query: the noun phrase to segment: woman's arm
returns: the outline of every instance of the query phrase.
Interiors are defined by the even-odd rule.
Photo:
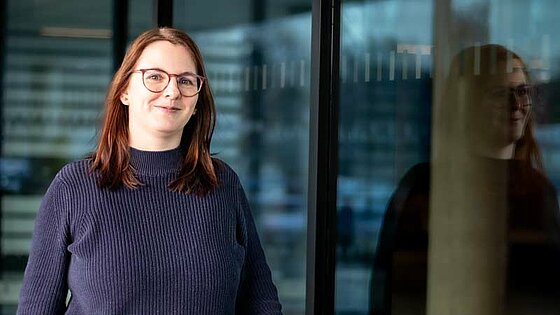
[[[29,259],[25,272],[18,308],[17,314],[63,314],[65,309],[65,300],[68,292],[67,281],[67,270],[70,256],[67,248],[70,238],[70,232],[67,213],[68,209],[66,197],[68,196],[65,185],[59,174],[54,179],[44,197],[37,215]]]
[[[236,308],[236,314],[248,314],[252,315],[261,314],[281,314],[281,306],[279,302],[277,290],[272,281],[271,272],[264,255],[246,196],[240,184],[238,187],[238,199],[244,228],[243,235],[246,251],[245,262],[243,267]]]

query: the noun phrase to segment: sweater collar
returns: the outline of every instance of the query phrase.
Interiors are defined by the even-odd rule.
[[[181,151],[179,148],[163,151],[146,151],[140,150],[130,147],[130,162],[136,173],[140,174],[155,175],[172,173],[177,172],[180,166],[181,156]]]

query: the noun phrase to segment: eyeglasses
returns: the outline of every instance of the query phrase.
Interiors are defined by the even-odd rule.
[[[193,73],[187,72],[180,74],[170,74],[163,70],[155,68],[151,69],[140,69],[132,72],[134,73],[138,72],[142,74],[143,85],[150,91],[154,93],[159,93],[166,89],[169,84],[171,77],[176,77],[178,89],[183,97],[192,97],[199,93],[202,87],[205,77]]]
[[[521,107],[526,108],[532,106],[533,99],[536,94],[536,87],[531,85],[523,85],[516,87],[497,87],[489,91],[487,95],[492,99],[497,101],[504,106],[507,106],[507,102],[512,96],[515,97],[516,104],[520,105]]]

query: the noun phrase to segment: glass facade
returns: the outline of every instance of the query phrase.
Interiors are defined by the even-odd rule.
[[[1,276],[0,303],[3,315],[15,313],[21,281],[29,250],[35,215],[42,196],[57,171],[68,161],[83,156],[94,148],[96,130],[107,85],[112,75],[111,30],[112,1],[81,3],[70,1],[57,2],[57,10],[52,10],[52,1],[7,1],[4,46],[2,101],[2,135],[0,167],[1,175]],[[82,15],[75,12],[104,12],[99,15]]]
[[[309,101],[311,1],[295,1],[281,5],[257,6],[251,0],[224,11],[211,24],[204,13],[234,4],[223,0],[219,3],[174,2],[174,26],[187,30],[197,42],[204,56],[218,111],[218,119],[211,150],[234,168],[241,178],[251,204],[263,246],[277,286],[285,314],[304,314],[305,285]],[[113,72],[112,37],[114,1],[105,1],[86,8],[90,13],[86,19],[74,13],[86,11],[77,4],[21,1],[8,1],[5,70],[2,130],[2,275],[0,289],[1,314],[13,314],[16,308],[36,213],[43,194],[57,171],[67,162],[82,157],[94,149],[104,96]],[[129,1],[127,7],[127,19],[127,34],[128,42],[153,25],[155,1]]]
[[[339,155],[336,290],[336,314],[553,314],[559,310],[555,299],[560,293],[556,285],[560,276],[557,266],[560,258],[558,195],[557,112],[554,108],[557,101],[558,43],[553,31],[559,24],[553,16],[559,5],[554,1],[351,1],[343,2],[341,30]]]
[[[370,301],[369,292],[373,264],[387,206],[396,184],[408,169],[418,162],[429,159],[432,92],[432,28],[433,10],[431,1],[349,1],[343,3],[341,15],[340,104],[338,201],[338,215],[337,230],[338,234],[336,284],[336,309],[339,314],[366,314]]]

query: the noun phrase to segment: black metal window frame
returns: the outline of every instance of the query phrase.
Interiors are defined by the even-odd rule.
[[[154,24],[158,27],[173,27],[173,0],[154,0]]]
[[[3,117],[4,95],[4,82],[3,82],[5,67],[5,43],[7,31],[7,10],[8,8],[7,1],[0,1],[0,140],[4,141],[3,140]],[[0,238],[3,233],[2,229],[3,223],[2,224],[4,210],[1,201],[0,203]],[[3,253],[2,242],[0,242],[0,271],[4,270],[4,266],[3,264],[4,258]],[[0,158],[3,154],[2,149],[3,145],[0,145]],[[0,199],[3,199],[3,192],[4,191],[0,190]]]
[[[113,0],[113,7],[112,46],[113,70],[117,71],[121,63],[124,58],[126,51],[127,43],[128,29],[129,13],[128,15],[129,0]]]
[[[327,315],[334,314],[335,304],[336,229],[336,210],[338,163],[339,88],[340,32],[340,22],[341,0],[313,0],[312,7],[311,90],[309,154],[308,220],[307,232],[306,315]]]

